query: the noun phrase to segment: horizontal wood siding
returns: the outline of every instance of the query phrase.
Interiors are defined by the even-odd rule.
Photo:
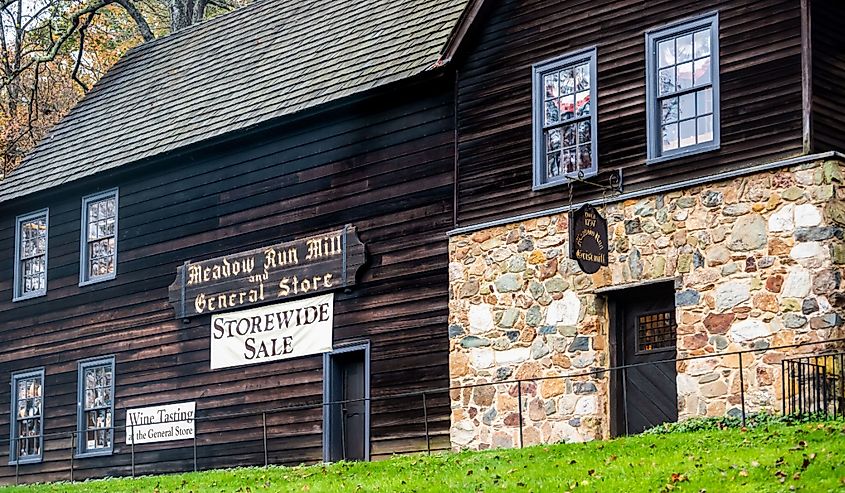
[[[458,88],[459,163],[458,202],[458,226],[463,226],[567,204],[569,187],[559,186],[533,193],[532,188],[531,64],[593,46],[597,46],[598,92],[598,180],[607,183],[607,170],[623,169],[625,192],[796,155],[802,152],[801,30],[799,0],[733,1],[712,2],[655,0],[651,2],[613,1],[565,1],[507,0],[496,3],[473,42],[467,44],[461,61]],[[646,166],[645,31],[714,11],[719,11],[721,70],[721,146],[720,150]],[[593,188],[576,184],[574,200],[601,196]]]
[[[836,0],[810,0],[812,63],[812,122],[814,150],[818,152],[832,150],[841,152],[845,151],[844,117],[845,113],[845,31],[842,26],[842,21],[845,16],[845,4]]]
[[[315,116],[223,144],[70,186],[4,206],[0,223],[0,381],[9,381],[12,371],[45,366],[45,434],[64,433],[76,429],[77,361],[88,357],[116,355],[116,426],[125,424],[125,408],[196,400],[198,468],[264,464],[262,411],[300,406],[299,410],[267,412],[270,462],[295,464],[322,460],[322,394],[323,364],[321,355],[215,371],[209,369],[210,316],[198,316],[185,323],[174,318],[167,291],[180,264],[243,251],[355,224],[370,257],[352,291],[336,293],[334,342],[371,341],[371,386],[373,398],[448,386],[447,289],[447,231],[452,225],[454,154],[453,80],[443,74],[396,85],[365,100],[335,105]],[[115,280],[78,288],[81,196],[119,185],[119,261]],[[48,292],[45,297],[12,304],[13,226],[15,216],[32,208],[50,207]],[[417,397],[374,401],[371,427],[373,455],[426,449],[422,401]],[[192,440],[135,447],[137,474],[191,470]],[[70,479],[70,438],[46,438],[43,463],[19,467],[22,481]],[[129,474],[131,459],[123,431],[117,433],[114,456],[75,460],[74,478]],[[439,446],[448,446],[449,399],[445,394],[428,399],[429,428]],[[9,385],[0,386],[0,440],[9,438]],[[14,482],[15,468],[7,465],[8,441],[0,443],[0,482]]]

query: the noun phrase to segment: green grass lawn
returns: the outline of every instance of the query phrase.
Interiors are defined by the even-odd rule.
[[[830,421],[796,425],[770,424],[746,431],[736,429],[645,435],[602,442],[532,447],[519,450],[503,450],[422,456],[404,456],[377,463],[339,463],[327,466],[249,468],[132,479],[113,479],[70,484],[66,483],[0,488],[0,493],[95,492],[175,492],[254,493],[264,491],[305,492],[347,492],[366,491],[397,492],[496,491],[573,492],[753,492],[757,493],[790,491],[821,492],[845,491],[845,421]]]

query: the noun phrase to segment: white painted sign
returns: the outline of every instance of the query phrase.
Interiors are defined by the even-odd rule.
[[[185,402],[181,403],[161,405],[143,408],[131,409],[126,410],[126,445],[169,441],[195,438],[195,402]]]
[[[332,351],[333,308],[334,294],[328,293],[323,295],[241,311],[213,315],[211,322],[211,369],[217,369],[286,359]]]

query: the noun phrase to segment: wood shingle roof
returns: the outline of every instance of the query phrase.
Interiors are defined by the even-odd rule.
[[[327,2],[318,0],[259,0],[253,4],[154,41],[138,46],[125,55],[33,151],[19,168],[0,183],[0,203],[236,132],[246,130],[268,121],[418,74],[434,66],[468,0],[343,0]]]

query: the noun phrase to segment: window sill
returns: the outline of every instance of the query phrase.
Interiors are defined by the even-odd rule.
[[[101,283],[107,281],[113,280],[116,278],[116,274],[111,274],[111,275],[92,278],[85,280],[80,280],[78,286],[81,287]]]
[[[21,296],[17,296],[12,299],[12,302],[17,302],[44,296],[48,293],[45,289],[41,291],[33,292]]]
[[[98,450],[86,452],[78,453],[73,456],[77,459],[82,459],[86,458],[95,457],[108,456],[113,455],[113,449],[101,449],[103,450]]]
[[[20,465],[35,464],[43,462],[43,456],[40,456],[36,458],[31,458],[16,460],[10,460],[8,464],[12,466],[16,465]]]
[[[537,184],[536,183],[532,185],[532,191],[540,191],[552,188],[568,185],[572,183],[577,183],[577,176],[573,176],[572,178],[568,177],[553,181],[545,183]],[[594,170],[589,172],[584,173],[583,178],[590,178],[595,176],[599,173]]]
[[[655,157],[649,158],[645,161],[647,165],[659,164],[665,162],[688,157],[717,150],[720,148],[720,144],[715,143],[689,149]]]

